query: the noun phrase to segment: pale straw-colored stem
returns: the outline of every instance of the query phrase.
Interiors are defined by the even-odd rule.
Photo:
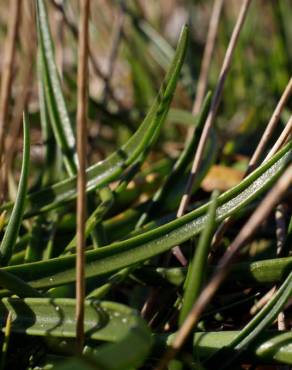
[[[276,142],[265,158],[264,161],[265,162],[271,158],[285,143],[287,139],[288,139],[292,132],[292,115],[289,120],[281,134]]]
[[[76,266],[76,339],[78,352],[81,352],[84,344],[84,310],[85,288],[85,244],[86,240],[85,233],[86,209],[86,153],[87,131],[87,112],[88,68],[88,34],[89,8],[90,4],[89,0],[80,0],[80,14],[79,27],[78,50],[78,69],[77,84],[78,88],[77,105],[77,147],[79,166],[77,176],[77,243]]]
[[[184,193],[181,200],[177,213],[178,218],[184,215],[190,202],[192,190],[202,159],[204,151],[209,135],[211,129],[213,125],[221,98],[226,77],[230,67],[233,55],[241,29],[242,29],[244,22],[251,0],[244,0],[241,7],[233,32],[231,36],[221,69],[217,84],[212,100],[210,110],[205,123],[194,158],[191,170]],[[179,247],[177,246],[172,249],[172,253],[179,259],[184,266],[186,261]]]
[[[292,91],[292,77],[286,87],[275,109],[267,126],[255,151],[250,160],[246,171],[244,177],[251,173],[258,165],[259,160],[264,150],[276,127],[280,117],[280,115],[288,99],[291,95]],[[233,220],[230,216],[219,226],[214,236],[212,243],[213,252],[221,241],[223,236]],[[285,133],[284,144],[288,137]],[[279,148],[279,144],[275,144],[275,148]],[[210,255],[209,262],[212,258],[212,255]],[[283,142],[282,138],[280,142]]]
[[[276,127],[280,117],[282,111],[288,99],[291,95],[292,91],[292,79],[291,77],[277,105],[265,130],[258,144],[256,149],[251,158],[249,162],[246,174],[248,174],[253,171],[256,167],[263,152]]]
[[[202,104],[206,91],[208,80],[209,71],[214,49],[218,29],[219,21],[224,0],[214,0],[211,16],[208,29],[207,38],[200,70],[195,100],[193,105],[192,114],[197,115],[201,108]]]
[[[55,0],[52,0],[52,4],[58,11],[62,13],[64,23],[68,28],[75,39],[78,39],[79,35],[77,34],[79,33],[78,29],[75,24],[67,15],[64,9],[62,4]],[[95,57],[93,50],[91,49],[89,44],[88,54],[90,63],[90,64],[95,74],[100,78],[105,81],[107,77],[105,73],[104,73],[99,65],[98,61]],[[124,109],[124,107],[122,103],[115,95],[113,91],[109,85],[108,88],[108,94],[120,109]]]
[[[20,20],[20,14],[21,0],[14,0],[10,2],[8,24],[8,28],[3,55],[4,56],[3,65],[1,86],[0,103],[0,163],[2,166],[3,160],[3,153],[5,145],[5,138],[7,125],[9,102],[11,91],[12,84],[13,64],[15,53],[17,37]],[[1,171],[0,197],[3,199],[5,196],[3,189],[4,184],[5,180],[3,177],[3,171]]]
[[[213,96],[209,113],[207,117],[194,159],[189,179],[177,213],[177,217],[181,217],[185,212],[188,206],[190,200],[191,194],[191,190],[199,169],[202,159],[204,151],[209,135],[211,129],[213,125],[221,98],[225,81],[231,64],[232,58],[237,42],[241,29],[242,29],[251,0],[244,0],[241,7],[240,12],[235,25],[224,59],[221,69],[217,85]]]

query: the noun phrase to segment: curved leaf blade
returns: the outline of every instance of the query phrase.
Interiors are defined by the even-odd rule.
[[[277,292],[252,320],[238,333],[228,345],[227,347],[221,349],[213,355],[207,360],[208,364],[220,363],[221,358],[226,358],[226,352],[235,351],[232,356],[228,356],[228,361],[224,362],[225,363],[218,368],[224,369],[231,364],[240,353],[248,348],[253,341],[270,325],[271,325],[287,301],[291,297],[292,291],[292,272],[291,271]]]
[[[170,249],[175,245],[179,244],[187,240],[201,231],[205,225],[208,204],[199,208],[182,217],[162,226],[121,242],[117,242],[98,250],[92,251],[86,253],[86,278],[98,276],[110,273],[133,264],[141,262]],[[221,195],[218,199],[218,207],[216,213],[216,221],[218,222],[235,213],[236,211],[252,201],[270,186],[282,172],[285,165],[290,158],[290,151],[292,143],[289,143],[269,161],[265,163],[235,187]],[[54,259],[48,261],[32,263],[8,267],[4,269],[15,274],[25,280],[31,281],[32,286],[38,288],[50,287],[64,284],[75,281],[75,255]]]
[[[249,357],[252,356],[261,360],[272,362],[274,360],[281,362],[281,363],[292,364],[292,347],[291,349],[292,336],[292,332],[262,332],[252,347],[247,349],[247,353]],[[222,347],[228,347],[232,341],[240,332],[234,331],[218,331],[216,332],[199,332],[194,334],[193,344],[195,356],[195,359],[201,360],[213,354]]]
[[[68,173],[71,176],[77,173],[78,162],[76,150],[75,136],[72,128],[62,91],[60,81],[54,56],[53,47],[46,9],[43,0],[37,0],[37,19],[40,60],[41,66],[43,73],[43,83],[45,91],[45,96],[50,117],[55,137],[62,151],[64,163]]]
[[[90,356],[102,369],[114,370],[140,366],[148,354],[152,343],[151,333],[144,321],[138,315],[136,311],[118,303],[95,300],[85,300],[85,313],[84,326],[86,339],[98,341],[113,342],[109,344],[98,346],[96,350],[88,347],[85,350],[85,354]],[[4,331],[6,319],[8,312],[12,312],[12,324],[11,328],[12,332],[23,333],[28,335],[63,338],[75,338],[76,334],[75,313],[76,299],[25,298],[27,299],[5,298],[0,301],[0,320],[2,328]],[[117,359],[117,353],[123,353],[119,360]]]
[[[2,266],[7,264],[9,261],[13,251],[13,248],[15,244],[21,224],[23,216],[25,204],[25,200],[27,191],[29,170],[30,158],[30,139],[28,117],[26,113],[24,113],[23,120],[24,142],[22,165],[21,172],[17,194],[14,206],[7,226],[5,232],[3,239],[0,246],[0,262]]]
[[[156,135],[164,121],[169,108],[184,59],[186,51],[188,38],[188,28],[184,26],[172,64],[167,74],[159,92],[150,110],[139,128],[128,141],[121,148],[104,160],[94,165],[87,169],[87,193],[97,188],[100,188],[115,180],[124,172],[125,168],[133,163],[145,149]],[[76,175],[72,177],[37,192],[31,194],[27,197],[29,208],[26,213],[26,217],[50,210],[76,197]],[[0,208],[0,210],[11,208],[13,204],[6,204]]]
[[[184,290],[183,303],[179,316],[179,323],[181,326],[199,295],[205,278],[207,267],[207,259],[210,246],[215,226],[215,222],[217,203],[218,193],[216,190],[213,194],[208,211],[207,218],[205,223],[206,225],[202,232],[192,260],[189,266],[188,271],[187,278],[185,284]]]
[[[292,257],[281,257],[283,258],[268,259],[251,262],[244,262],[233,265],[231,270],[226,280],[234,281],[238,281],[248,286],[249,285],[268,284],[280,282],[284,279],[292,268]],[[158,279],[162,279],[173,285],[178,286],[182,285],[186,278],[187,270],[185,267],[172,267],[168,268],[164,267],[144,267],[140,270],[146,278],[143,279],[150,284],[157,282]],[[209,272],[211,273],[214,267],[210,267]]]
[[[2,329],[5,324],[5,319],[8,311],[12,311],[12,331],[30,335],[58,337],[61,338],[75,338],[76,334],[75,319],[75,299],[65,298],[54,299],[48,298],[2,298],[0,305],[0,318]],[[143,321],[134,310],[120,304],[112,302],[102,302],[98,300],[85,300],[85,337],[95,340],[114,342],[121,340],[131,328],[139,326]]]

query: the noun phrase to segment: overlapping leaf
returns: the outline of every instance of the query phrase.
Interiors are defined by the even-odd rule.
[[[124,241],[114,243],[99,250],[87,252],[86,257],[87,261],[86,272],[87,277],[103,275],[133,264],[144,261],[158,254],[168,250],[175,245],[182,243],[200,232],[204,226],[206,221],[206,214],[208,207],[208,203],[184,216],[167,224]],[[249,203],[266,190],[276,179],[282,172],[286,162],[292,160],[290,156],[292,143],[288,143],[284,148],[245,179],[237,186],[221,195],[218,199],[218,207],[216,213],[216,221],[220,221],[233,214]],[[39,288],[50,287],[64,284],[75,281],[75,256],[69,256],[43,262],[39,262],[5,268],[10,272],[14,273],[25,280],[31,281],[32,286]]]
[[[132,164],[147,147],[159,130],[165,118],[170,105],[183,62],[187,46],[188,32],[187,28],[184,28],[171,66],[158,95],[143,122],[134,135],[121,148],[104,160],[88,168],[87,173],[87,192],[103,186],[118,178],[128,166]],[[26,213],[27,216],[51,209],[75,197],[76,195],[76,177],[75,176],[41,190],[28,196],[28,203],[29,207]],[[11,204],[5,204],[1,209],[11,208]]]
[[[97,354],[89,348],[85,352],[91,355],[94,361],[105,369],[111,370],[116,369],[121,369],[138,366],[142,364],[150,349],[152,341],[150,331],[144,322],[135,311],[123,305],[112,302],[102,302],[95,300],[85,300],[85,315],[84,326],[86,339],[98,341],[113,342],[113,344],[109,344],[99,347]],[[1,300],[0,305],[0,320],[2,328],[5,324],[6,318],[9,311],[12,313],[12,332],[22,333],[39,336],[63,338],[75,338],[76,330],[75,325],[75,308],[76,304],[75,299],[59,299],[37,298],[18,299],[16,298],[6,298]],[[122,355],[119,361],[116,357],[119,352]],[[128,352],[127,348],[135,348],[135,351]]]
[[[39,61],[41,65],[45,97],[49,114],[55,137],[62,151],[64,163],[68,173],[71,176],[75,175],[77,170],[78,164],[76,149],[75,136],[70,121],[62,91],[59,77],[54,57],[53,46],[45,5],[43,0],[37,0],[37,21],[38,31],[39,53]]]

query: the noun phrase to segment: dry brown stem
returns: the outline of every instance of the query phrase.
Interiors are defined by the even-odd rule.
[[[77,147],[79,166],[77,176],[77,239],[76,272],[76,336],[77,348],[81,354],[84,343],[84,310],[85,288],[85,273],[84,269],[85,263],[85,244],[86,240],[85,235],[86,207],[86,153],[87,131],[87,92],[88,70],[88,34],[89,12],[90,3],[89,0],[80,0],[80,13],[79,28],[78,51],[78,69],[77,84],[78,88],[77,105]]]

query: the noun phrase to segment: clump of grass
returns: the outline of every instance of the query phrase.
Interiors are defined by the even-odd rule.
[[[17,2],[7,32],[9,63],[3,70],[1,124],[0,145],[2,189],[8,186],[10,199],[1,203],[0,283],[1,287],[0,319],[3,333],[1,368],[38,369],[217,369],[272,366],[276,368],[292,364],[289,300],[292,292],[291,271],[292,262],[291,251],[292,220],[291,215],[291,113],[289,103],[292,87],[289,72],[291,57],[286,48],[291,37],[288,3],[266,4],[246,0],[230,9],[222,0],[198,4],[174,2],[170,10],[161,3],[158,11],[152,2],[115,2],[101,5],[86,0],[67,2],[37,0],[34,5],[36,44],[24,53],[35,57],[36,69],[26,57],[22,64],[19,57],[27,45],[27,23],[22,34],[19,19],[27,16],[27,4]],[[180,12],[189,25],[183,26],[175,46],[166,31],[176,24],[173,17]],[[24,71],[20,81],[28,81],[27,73],[33,70],[31,92],[20,98],[17,93],[18,72]],[[3,135],[10,120],[17,129],[20,108],[25,110],[23,121],[23,140],[15,134]],[[269,25],[257,18],[258,11],[267,14]],[[23,147],[22,159],[14,154],[16,146]],[[42,155],[32,154],[41,141]],[[278,58],[271,51],[270,43],[275,44]],[[272,30],[270,39],[265,39],[265,30]],[[205,16],[194,22],[195,13]],[[105,55],[106,67],[102,63],[101,55]],[[6,146],[14,140],[12,151]],[[13,66],[18,66],[12,81]],[[207,34],[198,32],[198,24]]]

